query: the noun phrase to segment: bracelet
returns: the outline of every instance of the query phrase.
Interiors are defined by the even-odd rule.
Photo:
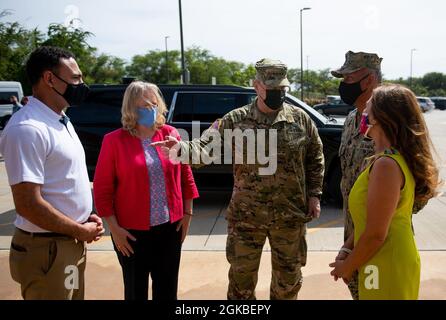
[[[338,251],[341,252],[346,252],[344,253],[348,254],[352,253],[352,250],[344,247],[343,247]]]
[[[192,212],[185,212],[182,214],[186,215],[193,216]]]

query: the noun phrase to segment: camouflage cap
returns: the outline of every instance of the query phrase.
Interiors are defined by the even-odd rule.
[[[269,87],[290,86],[290,83],[287,78],[287,66],[279,60],[274,60],[265,58],[255,63],[255,67],[257,72],[256,75],[256,79],[262,81],[265,85]]]
[[[334,77],[341,78],[346,74],[349,74],[357,71],[363,68],[367,68],[379,71],[381,70],[381,62],[383,59],[378,57],[378,55],[373,53],[357,52],[348,51],[345,56],[346,60],[343,66],[339,69],[331,71],[331,73]]]

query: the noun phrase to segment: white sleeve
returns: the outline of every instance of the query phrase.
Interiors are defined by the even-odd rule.
[[[30,182],[38,184],[44,184],[44,178],[45,162],[47,155],[47,141],[41,131],[37,128],[31,125],[16,125],[9,128],[6,133],[2,138],[2,151],[8,176],[10,186],[23,182]]]

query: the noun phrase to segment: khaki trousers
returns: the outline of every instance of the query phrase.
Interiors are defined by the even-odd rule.
[[[86,263],[86,249],[85,242],[79,241],[68,236],[57,236],[45,237],[28,234],[16,228],[11,244],[10,255],[10,270],[12,278],[20,284],[23,299],[28,300],[84,300],[84,275]]]

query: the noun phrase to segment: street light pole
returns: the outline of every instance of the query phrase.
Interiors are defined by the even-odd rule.
[[[302,12],[306,10],[310,10],[312,8],[307,7],[305,8],[300,9],[300,33],[301,51],[301,66],[300,70],[301,76],[301,99],[303,102],[304,98],[304,89],[303,70],[303,37],[302,16]]]
[[[184,84],[188,84],[188,80],[186,74],[185,62],[184,51],[183,31],[182,20],[182,11],[181,0],[179,0],[179,11],[180,25],[180,29],[181,47],[181,60],[182,68],[183,82]]]
[[[306,82],[308,85],[309,81],[309,57],[307,54],[306,59]],[[309,91],[307,91],[307,99],[311,98],[309,96]]]
[[[165,36],[165,52],[166,58],[165,56],[166,64],[166,73],[167,83],[169,83],[169,74],[168,57],[168,53],[167,40],[169,37],[170,36]]]
[[[410,83],[409,87],[412,89],[412,85],[413,71],[413,55],[414,51],[417,51],[417,49],[413,48],[412,50],[411,48],[411,53],[410,70],[410,76],[409,83]]]

